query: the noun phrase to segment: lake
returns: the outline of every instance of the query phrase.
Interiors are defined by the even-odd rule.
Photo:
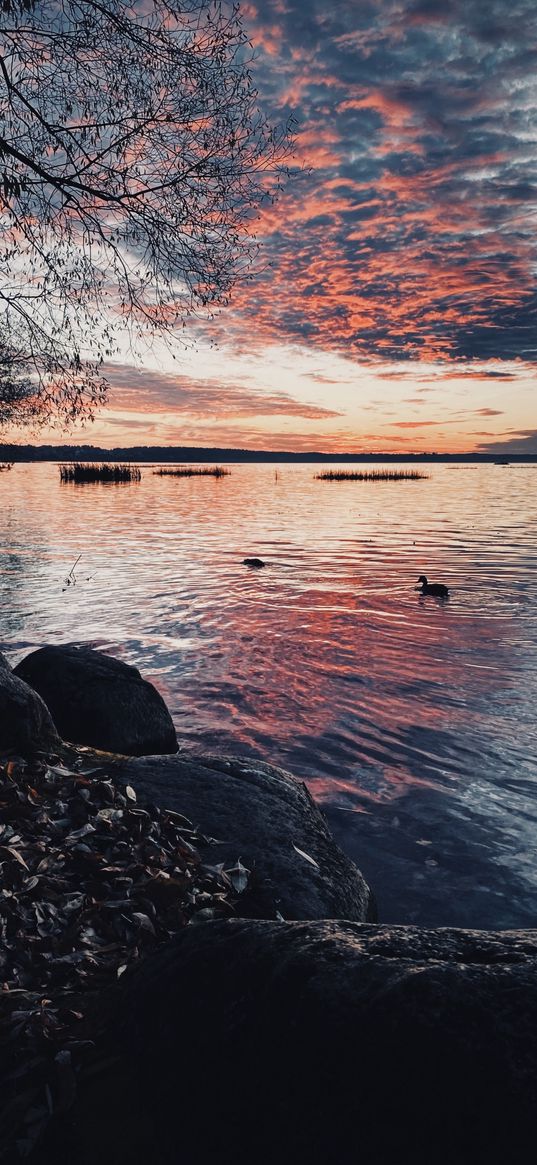
[[[38,645],[75,641],[92,644],[136,665],[156,684],[170,708],[182,746],[262,757],[304,778],[324,809],[340,845],[353,857],[375,889],[381,921],[502,928],[537,924],[537,465],[423,465],[429,480],[400,482],[327,482],[315,480],[315,465],[236,464],[223,479],[159,477],[145,464],[139,484],[60,485],[58,465],[32,463],[0,473],[1,581],[0,647],[14,663]],[[450,586],[449,600],[421,597],[414,589],[421,572]],[[245,556],[261,556],[267,567],[254,572],[241,564]],[[78,556],[75,586],[64,582]]]

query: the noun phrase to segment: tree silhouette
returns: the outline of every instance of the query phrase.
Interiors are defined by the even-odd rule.
[[[292,144],[292,126],[272,128],[260,111],[250,71],[251,50],[236,6],[191,0],[0,0],[0,322],[6,351],[27,362],[35,389],[21,415],[66,420],[90,414],[107,394],[100,363],[116,350],[119,336],[128,325],[131,335],[171,334],[190,317],[226,303],[236,281],[248,274],[256,250],[250,227],[260,205],[280,190]]]
[[[0,427],[13,421],[32,420],[37,407],[35,386],[28,375],[28,365],[23,355],[17,352],[0,332]]]

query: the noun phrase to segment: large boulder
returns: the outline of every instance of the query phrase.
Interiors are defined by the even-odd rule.
[[[177,751],[177,741],[174,726],[163,699],[152,684],[142,678],[137,669],[101,652],[84,647],[68,645],[44,647],[33,652],[16,667],[15,674],[31,686],[45,701],[51,712],[59,732],[65,740],[107,751],[136,756],[151,753],[173,753]]]
[[[496,933],[364,926],[345,922],[274,923],[243,920],[194,926],[121,979],[114,1007],[116,1026],[100,1056],[109,1055],[111,1066],[84,1083],[72,1126],[76,1139],[69,1152],[82,1165],[144,1165],[151,1160],[163,1165],[312,1165],[501,1165],[526,1160],[534,1139],[537,1098],[537,931]]]
[[[58,734],[49,711],[42,699],[35,691],[13,673],[5,657],[0,654],[0,752],[16,752],[26,756],[36,752],[50,749],[54,750],[60,743]]]
[[[241,914],[254,917],[294,919],[340,917],[361,921],[376,917],[370,890],[356,866],[337,846],[320,811],[303,783],[277,767],[257,760],[180,754],[174,757],[148,757],[120,763],[115,769],[117,779],[134,787],[140,803],[152,803],[180,812],[191,820],[199,831],[219,843],[203,855],[205,861],[234,865],[238,857],[253,874],[249,889],[240,899]]]

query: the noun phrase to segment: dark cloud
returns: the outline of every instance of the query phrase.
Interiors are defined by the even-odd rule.
[[[234,384],[221,380],[202,379],[194,380],[190,377],[180,375],[174,376],[118,364],[105,367],[104,372],[112,387],[111,405],[116,408],[138,411],[143,410],[150,414],[170,412],[203,418],[208,417],[218,420],[233,417],[276,415],[299,417],[307,419],[324,419],[336,417],[339,413],[322,406],[298,402],[286,393],[268,390],[264,392],[253,386]]]
[[[537,102],[534,78],[537,61],[537,7],[534,0],[453,0],[442,4],[427,0],[341,0],[328,7],[319,0],[261,0],[243,6],[258,54],[255,70],[262,97],[273,113],[295,112],[300,122],[299,152],[308,167],[277,208],[268,207],[258,223],[272,263],[255,283],[235,294],[236,328],[243,342],[244,328],[261,343],[284,339],[337,350],[371,361],[442,360],[454,362],[522,359],[537,364],[536,240],[534,214],[537,185]],[[226,314],[226,339],[234,319]]]
[[[488,370],[482,374],[485,379],[497,379],[509,381],[516,380],[516,376],[511,372],[497,370]],[[468,376],[475,376],[475,373],[469,372]]]
[[[320,373],[314,372],[306,372],[300,374],[300,376],[316,383],[319,383],[324,385],[339,386],[343,383],[349,383],[340,381],[342,380],[332,378]]]
[[[505,435],[499,439],[480,443],[477,447],[477,451],[504,454],[511,454],[537,456],[537,429],[523,431],[520,435],[509,436]]]
[[[414,420],[391,422],[387,423],[388,427],[395,427],[403,429],[411,429],[423,427],[438,426],[442,426],[447,423],[452,423],[454,422],[443,420],[432,420]]]

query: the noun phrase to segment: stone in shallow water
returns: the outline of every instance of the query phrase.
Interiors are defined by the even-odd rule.
[[[219,841],[204,861],[234,863],[238,857],[253,872],[252,887],[241,899],[240,912],[263,918],[309,918],[344,917],[360,921],[376,917],[370,890],[356,866],[337,846],[320,811],[303,783],[277,767],[257,760],[182,754],[172,757],[147,757],[122,763],[114,769],[120,782],[134,786],[140,804],[151,802],[182,813],[204,834]]]
[[[192,1165],[417,1165],[505,1165],[506,1161],[523,1162],[533,1141],[537,1098],[537,931],[491,932],[378,927],[335,921],[279,923],[240,920],[192,927],[120,981],[112,1046],[120,1059],[82,1093],[75,1124],[82,1148],[76,1159],[85,1165],[98,1159],[103,1165],[174,1165],[182,1159]]]
[[[15,668],[15,673],[39,693],[49,707],[60,734],[67,741],[125,755],[168,754],[178,751],[174,726],[163,699],[152,684],[142,678],[137,669],[101,652],[84,647],[66,645],[44,647],[30,654]]]

